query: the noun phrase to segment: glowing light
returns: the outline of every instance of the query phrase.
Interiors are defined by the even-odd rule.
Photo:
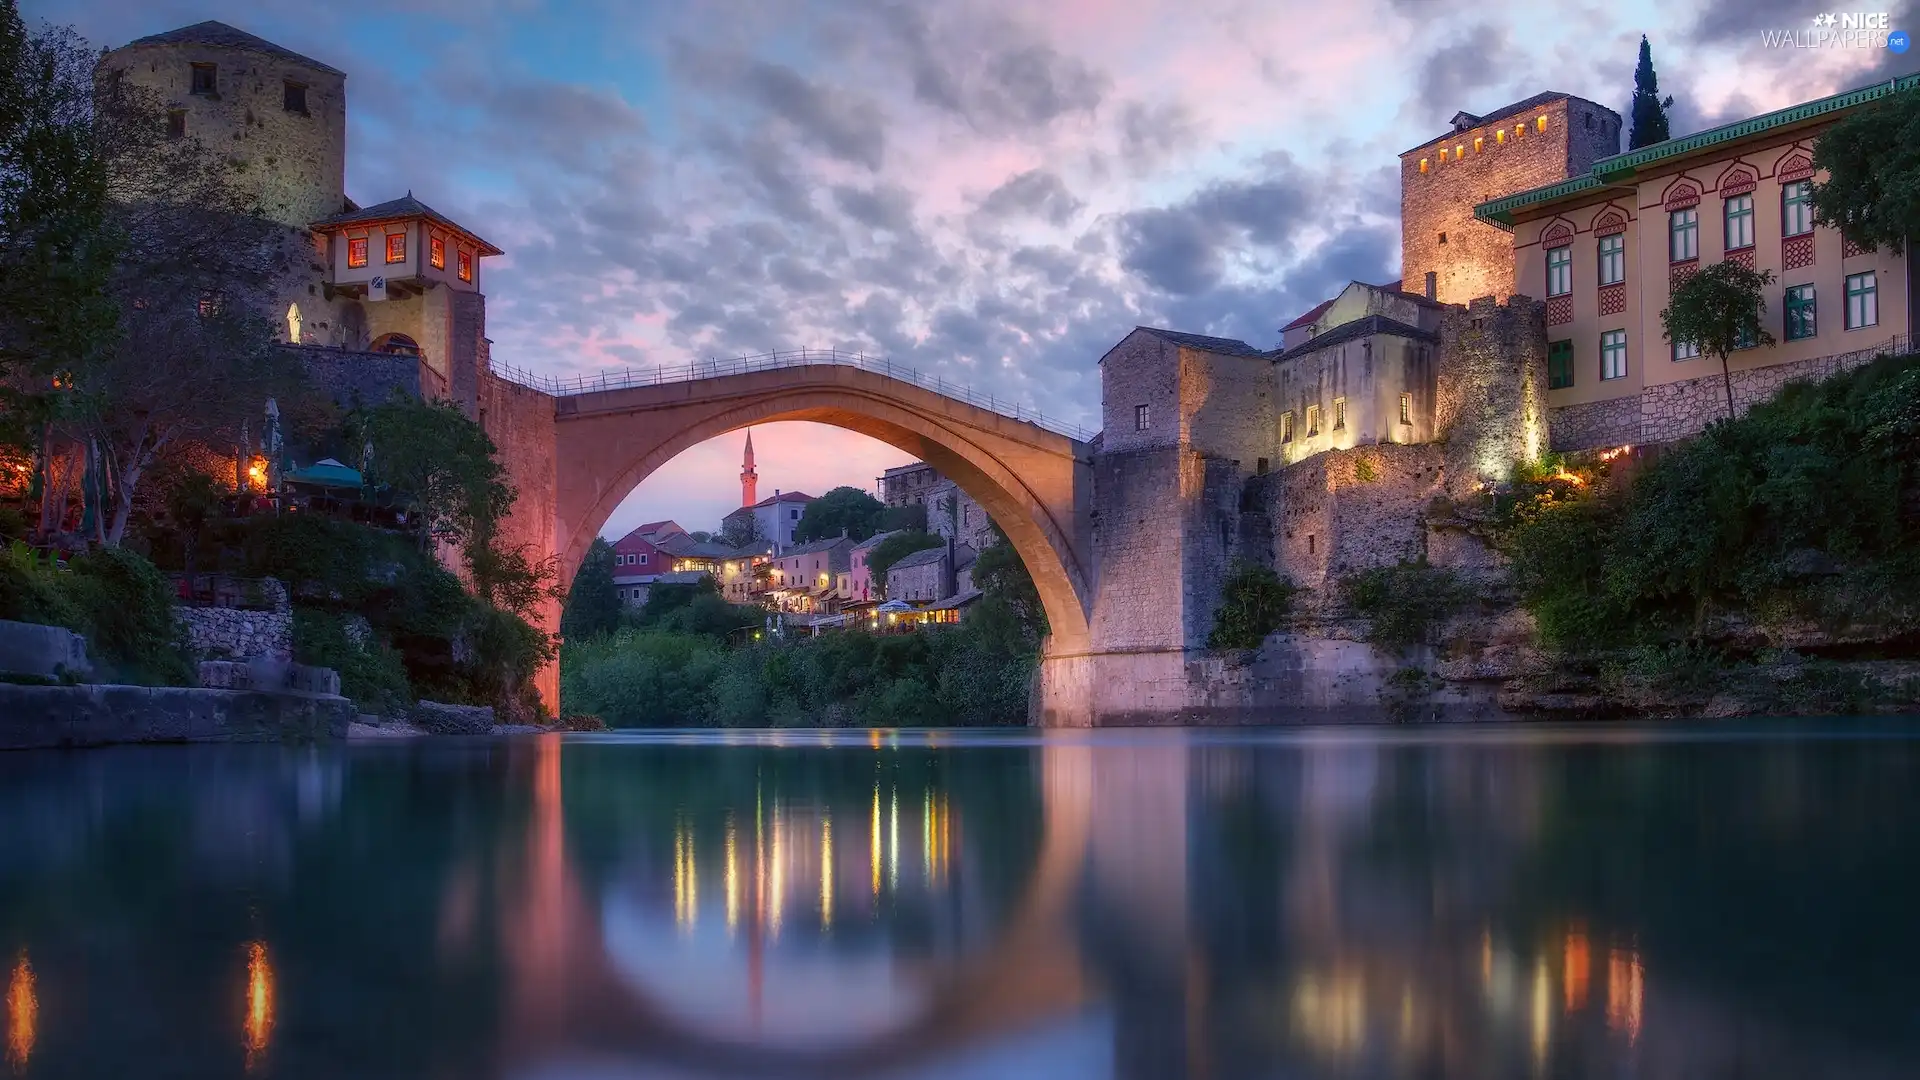
[[[36,1041],[38,1006],[35,975],[26,954],[23,950],[13,969],[6,997],[8,1016],[7,1056],[9,1064],[16,1072],[24,1071]]]
[[[1358,1050],[1364,1044],[1366,1027],[1364,982],[1358,974],[1336,971],[1328,979],[1309,974],[1302,976],[1294,988],[1291,1002],[1294,1028],[1314,1050],[1325,1056],[1346,1056]]]
[[[880,791],[877,779],[874,786],[871,815],[870,857],[871,888],[873,895],[877,896],[880,890],[882,855]],[[878,733],[874,732],[874,740],[877,748]]]
[[[785,875],[784,828],[776,798],[771,823],[770,877],[769,881],[770,903],[768,910],[770,933],[776,940],[781,927],[784,902]]]
[[[736,930],[739,922],[741,894],[737,864],[737,844],[736,825],[733,815],[729,811],[725,828],[725,858],[724,881],[726,925],[730,935]]]
[[[695,922],[697,911],[697,867],[695,857],[695,839],[690,823],[676,823],[674,849],[675,863],[673,880],[676,926],[689,930]]]
[[[1610,1029],[1625,1032],[1630,1043],[1636,1041],[1642,1025],[1644,973],[1641,960],[1633,949],[1616,949],[1610,951],[1609,961],[1607,1018]]]
[[[248,1068],[252,1067],[256,1056],[264,1053],[269,1044],[274,1017],[273,986],[273,973],[263,942],[253,942],[248,947],[248,978],[245,1029],[245,1047],[248,1057]]]
[[[1633,448],[1631,445],[1624,445],[1619,447],[1603,451],[1598,455],[1600,460],[1604,462],[1610,462],[1618,458],[1631,452]]]
[[[897,888],[899,853],[899,803],[897,786],[890,791],[888,875],[889,888]]]
[[[1549,1046],[1551,1017],[1552,993],[1551,977],[1544,957],[1537,959],[1532,990],[1531,1011],[1532,1047],[1537,1071],[1543,1066]]]
[[[248,468],[248,481],[251,488],[264,490],[268,481],[268,462],[264,457],[256,456],[250,462]]]
[[[1583,478],[1568,472],[1564,469],[1560,469],[1549,479],[1571,483],[1577,486],[1585,486],[1587,481]]]
[[[1563,968],[1565,1010],[1571,1013],[1583,1007],[1588,999],[1591,963],[1588,939],[1583,928],[1577,926],[1567,930],[1563,947]]]
[[[821,922],[823,928],[830,928],[832,924],[833,890],[833,877],[834,873],[831,820],[830,816],[823,816],[821,836],[821,861],[820,884]]]

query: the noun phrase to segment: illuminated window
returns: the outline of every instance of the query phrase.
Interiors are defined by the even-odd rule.
[[[457,252],[457,274],[460,280],[472,283],[473,277],[472,254],[464,249]]]
[[[1574,385],[1574,343],[1570,340],[1550,342],[1548,352],[1548,389],[1564,389]]]
[[[1438,150],[1438,159],[1442,164],[1446,160],[1447,150],[1443,147]]]
[[[1547,249],[1546,258],[1547,282],[1547,293],[1549,297],[1569,294],[1571,290],[1571,245],[1562,245]]]
[[[1454,149],[1454,155],[1457,160],[1464,156],[1464,144],[1458,144]]]
[[[1670,261],[1675,263],[1688,261],[1698,258],[1698,222],[1697,211],[1693,209],[1683,209],[1670,212]]]
[[[1306,436],[1310,438],[1318,435],[1319,407],[1315,405],[1306,407]]]
[[[1346,402],[1344,398],[1336,398],[1333,403],[1333,412],[1334,416],[1333,431],[1345,430],[1345,422]]]
[[[368,264],[368,241],[366,237],[348,238],[348,267],[353,268],[365,268]]]
[[[1846,329],[1856,329],[1877,324],[1877,278],[1874,272],[1846,276],[1845,282],[1847,307],[1846,312]]]
[[[304,84],[288,80],[283,83],[283,111],[307,115],[308,111],[306,92],[308,87]]]
[[[434,235],[430,240],[430,257],[431,265],[436,269],[445,270],[445,261],[444,238]]]
[[[1601,380],[1609,380],[1623,378],[1627,373],[1627,347],[1625,330],[1614,330],[1603,333],[1601,339]]]
[[[1624,252],[1625,241],[1624,234],[1616,234],[1599,238],[1598,244],[1599,282],[1603,286],[1623,282],[1625,275],[1625,265]]]
[[[1730,251],[1754,246],[1753,204],[1751,195],[1740,195],[1725,200],[1725,248]]]
[[[1135,431],[1141,431],[1150,430],[1150,409],[1148,404],[1141,404],[1136,406],[1135,413]]]
[[[190,68],[191,79],[190,92],[196,95],[215,95],[217,91],[217,69],[214,63],[191,63]]]
[[[1280,431],[1280,440],[1283,444],[1293,442],[1294,432],[1294,415],[1292,411],[1287,411],[1281,416]]]
[[[1403,425],[1412,425],[1412,394],[1403,392],[1399,397],[1399,422]]]
[[[1419,161],[1419,170],[1422,174],[1429,172],[1429,159],[1424,158]]]
[[[1473,146],[1476,153],[1483,152],[1483,137],[1476,136],[1473,142]]]
[[[1674,341],[1671,347],[1672,361],[1680,362],[1696,358],[1701,354],[1698,345],[1692,342]]]
[[[1783,209],[1783,235],[1788,236],[1804,235],[1813,231],[1814,224],[1812,209],[1812,183],[1809,179],[1784,185],[1782,189]]]
[[[390,264],[403,262],[405,258],[405,233],[388,233],[386,237],[385,261]]]
[[[168,126],[167,133],[169,139],[180,139],[186,136],[186,110],[170,110],[167,117]]]
[[[1504,145],[1506,139],[1506,133],[1504,128],[1497,130],[1495,136],[1496,144]]]
[[[1808,284],[1786,288],[1785,293],[1785,336],[1789,341],[1814,337],[1817,332],[1815,304],[1815,286]]]
[[[1536,121],[1536,127],[1539,132],[1543,133],[1547,130],[1548,118],[1544,115],[1540,115]]]
[[[1516,139],[1521,139],[1524,135],[1525,127],[1524,123],[1516,125],[1514,133]]]

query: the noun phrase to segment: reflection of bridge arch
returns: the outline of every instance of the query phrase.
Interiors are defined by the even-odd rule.
[[[1059,649],[1085,648],[1091,592],[1086,533],[1089,458],[1086,446],[1076,439],[878,371],[831,362],[746,371],[690,381],[573,393],[558,399],[556,409],[556,541],[561,547],[563,575],[569,578],[612,511],[645,477],[683,451],[709,439],[750,425],[786,420],[811,421],[858,432],[908,452],[941,470],[986,509],[1019,553],[1036,583]]]
[[[1076,1010],[1089,998],[1068,918],[1086,863],[1091,823],[1091,749],[1085,746],[1048,747],[1044,752],[1045,839],[1032,879],[994,946],[937,975],[920,1009],[892,1029],[839,1046],[798,1048],[749,1043],[692,1027],[636,989],[610,966],[588,903],[566,866],[559,809],[559,740],[555,736],[541,744],[526,877],[506,928],[520,998],[509,1008],[521,1053],[559,1043],[583,1053],[731,1071],[741,1075],[850,1076],[886,1071],[992,1035],[1009,1033]]]

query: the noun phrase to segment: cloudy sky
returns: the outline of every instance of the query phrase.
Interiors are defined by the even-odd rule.
[[[1759,30],[1808,27],[1826,0],[858,0],[410,0],[389,4],[318,4],[308,0],[23,0],[27,17],[64,21],[103,46],[209,18],[223,20],[349,72],[349,194],[365,205],[409,191],[507,249],[484,268],[495,359],[554,375],[807,346],[864,350],[1097,427],[1099,355],[1138,323],[1275,343],[1279,326],[1347,280],[1398,277],[1397,153],[1436,134],[1456,110],[1483,112],[1548,88],[1591,98],[1625,113],[1639,35],[1649,34],[1679,134],[1920,66],[1920,56],[1875,50],[1764,50]],[[904,455],[856,435],[811,425],[776,425],[755,431],[763,491],[864,485]],[[606,527],[611,536],[652,517],[707,529],[737,503],[738,434],[690,451],[645,482]],[[1873,0],[1906,29],[1915,0]]]

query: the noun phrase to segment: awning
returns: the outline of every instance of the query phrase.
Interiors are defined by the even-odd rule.
[[[291,470],[282,477],[287,482],[328,488],[357,489],[362,487],[364,482],[360,472],[346,466],[337,460],[329,458],[320,460],[311,465]]]

